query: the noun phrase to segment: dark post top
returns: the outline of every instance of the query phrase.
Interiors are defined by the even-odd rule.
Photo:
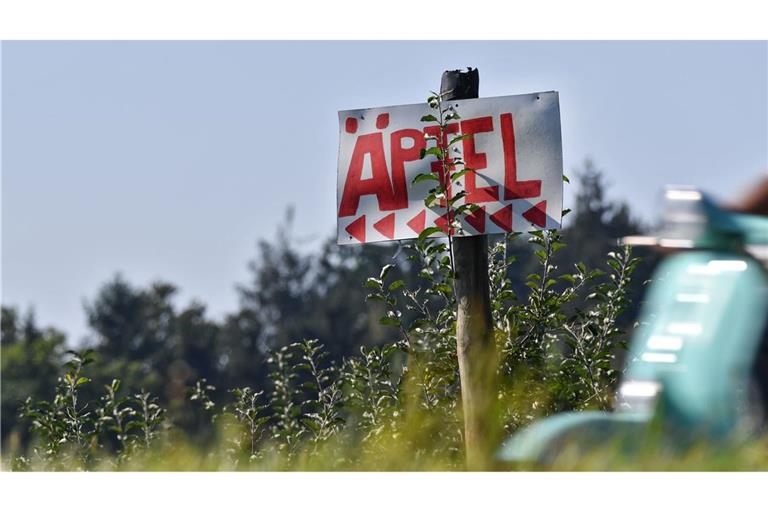
[[[478,98],[479,94],[479,73],[477,68],[467,68],[467,71],[457,70],[448,70],[443,73],[441,81],[441,94],[445,94],[444,99],[450,100],[455,99],[465,99]]]

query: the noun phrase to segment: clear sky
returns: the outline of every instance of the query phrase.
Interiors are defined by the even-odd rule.
[[[569,171],[591,155],[611,182],[610,196],[629,201],[634,211],[650,220],[661,186],[670,183],[696,184],[726,200],[743,191],[768,164],[768,42],[22,42],[2,44],[2,304],[35,308],[40,322],[63,328],[74,342],[87,333],[82,301],[92,298],[99,286],[119,271],[136,285],[162,278],[181,286],[180,306],[196,297],[208,305],[211,317],[218,318],[238,305],[234,285],[247,279],[246,262],[254,256],[257,238],[271,238],[288,205],[296,206],[297,233],[312,247],[334,232],[338,110],[419,102],[438,87],[442,70],[468,66],[480,68],[480,95],[491,96],[550,90],[560,91],[565,171]],[[565,207],[573,207],[567,190]]]

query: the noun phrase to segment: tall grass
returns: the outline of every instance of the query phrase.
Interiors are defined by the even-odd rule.
[[[406,263],[420,267],[420,283],[410,286],[393,276],[394,265],[388,265],[364,283],[369,299],[385,305],[381,323],[397,328],[391,344],[361,348],[359,355],[331,362],[320,340],[304,340],[273,350],[268,356],[270,386],[263,390],[244,385],[229,391],[230,401],[218,405],[210,398],[216,389],[202,379],[189,387],[189,402],[216,433],[207,442],[189,439],[154,396],[140,390],[126,390],[117,377],[104,389],[102,397],[93,403],[82,403],[79,390],[92,384],[87,375],[89,365],[98,363],[91,352],[71,353],[52,401],[27,400],[19,410],[33,434],[33,443],[24,454],[10,442],[2,464],[13,470],[461,470],[465,468],[463,429],[455,334],[456,320],[451,267],[443,240],[424,238],[406,246]],[[498,405],[487,417],[492,447],[534,419],[564,410],[609,409],[622,368],[619,362],[627,340],[617,323],[627,304],[626,292],[637,261],[626,248],[608,255],[605,269],[587,269],[582,265],[560,270],[554,263],[554,255],[565,246],[556,231],[540,231],[530,234],[528,242],[534,245],[540,269],[527,277],[527,294],[518,298],[507,275],[515,263],[506,251],[517,235],[501,238],[491,249],[489,266],[495,339],[499,355],[495,393]],[[551,467],[558,469],[766,469],[766,439],[720,449],[699,445],[682,452],[656,443],[631,456],[605,443],[589,453],[564,449]],[[483,469],[539,469],[531,466],[504,466],[487,452]]]

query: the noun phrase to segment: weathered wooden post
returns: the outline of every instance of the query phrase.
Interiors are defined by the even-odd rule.
[[[457,237],[453,239],[457,309],[457,352],[461,383],[467,465],[469,469],[483,468],[490,454],[492,438],[491,426],[495,393],[495,352],[490,304],[487,235]],[[441,90],[444,100],[477,98],[479,94],[479,70],[470,68],[466,71],[457,70],[445,71],[442,76]]]

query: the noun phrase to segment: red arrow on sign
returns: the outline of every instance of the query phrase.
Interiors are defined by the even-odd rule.
[[[346,231],[352,236],[359,241],[363,243],[365,242],[366,227],[365,224],[365,215],[363,215],[351,223],[346,227]]]
[[[508,204],[490,216],[490,220],[507,232],[512,232],[512,204]]]
[[[546,226],[546,205],[547,201],[545,200],[538,203],[521,215],[524,217],[524,218],[533,224],[543,228]]]
[[[373,227],[379,232],[390,240],[394,238],[395,213],[391,213],[381,219],[377,222],[373,224]]]
[[[485,206],[480,206],[477,210],[465,216],[465,220],[480,234],[485,233],[485,223],[486,217]]]
[[[418,234],[421,234],[422,231],[424,231],[426,223],[426,210],[423,210],[406,223],[412,230]]]

